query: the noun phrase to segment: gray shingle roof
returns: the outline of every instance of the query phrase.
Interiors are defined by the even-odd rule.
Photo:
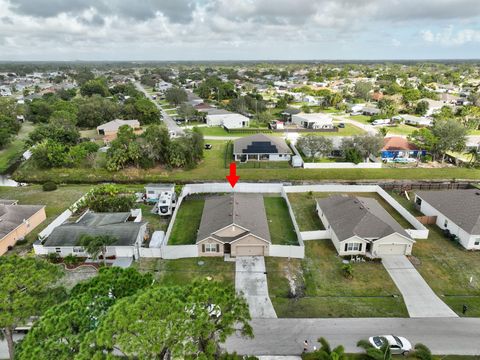
[[[332,195],[327,198],[321,199],[317,199],[317,203],[340,241],[350,238],[355,235],[366,239],[378,239],[394,233],[398,233],[409,238],[411,238],[406,232],[376,200],[372,198],[350,196],[344,195]]]
[[[290,154],[292,153],[289,147],[283,138],[273,136],[269,136],[264,134],[256,134],[254,135],[237,139],[234,143],[234,154],[255,154],[258,152],[254,152],[256,147],[261,147],[265,149],[265,145],[271,149],[266,152],[262,152],[266,150],[262,150],[261,154]]]
[[[270,234],[264,205],[263,196],[256,194],[243,194],[225,195],[206,198],[200,225],[197,237],[197,242],[210,236],[215,232],[232,224],[235,224],[243,228],[247,229],[250,233],[270,242]],[[219,239],[224,242],[229,242],[234,240],[234,238],[227,239],[223,238]]]
[[[429,191],[416,191],[417,195],[443,214],[457,225],[468,233],[477,235],[480,234],[480,190],[474,189],[468,189],[464,190],[451,190]]]
[[[27,220],[43,208],[45,206],[39,205],[10,205],[0,204],[0,239],[8,234],[20,225],[21,225],[24,220]]]
[[[76,223],[65,223],[55,228],[45,241],[44,246],[52,247],[67,246],[79,246],[80,237],[85,234],[94,236],[103,235],[109,235],[119,239],[111,245],[124,246],[134,245],[140,231],[145,224],[144,222],[126,222],[131,213],[88,213]]]

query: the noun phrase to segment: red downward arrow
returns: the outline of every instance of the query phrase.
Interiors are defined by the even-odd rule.
[[[234,162],[233,161],[230,165],[230,174],[227,176],[226,177],[233,189],[235,186],[240,177],[236,175],[236,163]]]

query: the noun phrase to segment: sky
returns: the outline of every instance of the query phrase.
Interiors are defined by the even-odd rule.
[[[357,60],[383,59],[480,59],[480,0],[134,0],[0,0],[0,60],[34,61],[113,60]]]

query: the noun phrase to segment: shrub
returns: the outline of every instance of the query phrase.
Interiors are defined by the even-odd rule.
[[[56,183],[50,181],[45,183],[44,183],[42,187],[43,191],[53,191],[57,189],[57,187]]]
[[[342,269],[343,274],[345,278],[353,278],[353,266],[349,263],[347,264],[343,264]]]
[[[48,261],[49,261],[53,263],[58,263],[60,259],[60,257],[58,253],[49,253],[46,257]]]
[[[16,244],[14,245],[23,245],[27,244],[27,240],[23,238],[24,239],[21,239],[17,240]]]
[[[67,256],[66,256],[63,260],[66,265],[70,266],[78,264],[80,261],[81,260],[77,257],[71,254]]]

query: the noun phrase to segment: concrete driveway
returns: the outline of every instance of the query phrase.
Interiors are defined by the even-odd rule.
[[[458,317],[455,312],[448,307],[433,291],[405,255],[390,255],[382,257],[382,262],[391,277],[399,290],[401,292],[408,310],[410,317],[420,318],[423,317]]]
[[[248,303],[252,318],[278,318],[269,297],[268,291],[265,262],[263,257],[259,256],[254,256],[252,257],[237,257],[236,260],[235,287],[238,293],[243,293]]]

